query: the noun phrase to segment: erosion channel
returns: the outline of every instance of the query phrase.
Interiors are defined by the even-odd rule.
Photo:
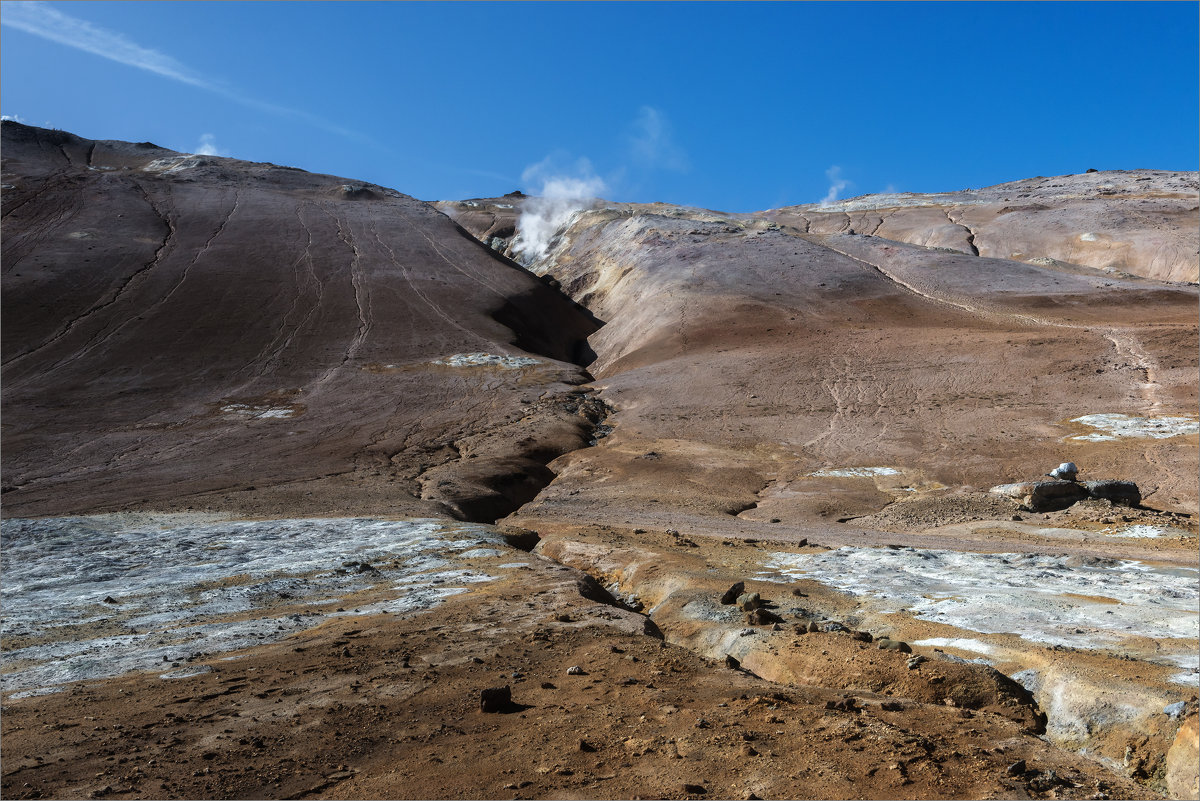
[[[841,208],[793,207],[740,215],[664,205],[583,201],[536,258],[518,247],[525,195],[425,203],[384,187],[272,165],[77,136],[3,122],[3,470],[3,791],[7,797],[793,797],[1195,798],[1197,725],[1197,296],[1192,223],[1197,174],[1142,171],[1063,176],[946,195],[867,196]],[[1133,481],[1141,497],[1091,497],[1043,506],[991,488],[1035,481],[1064,460],[1079,464],[1080,481]],[[1100,225],[1123,249],[1067,243]],[[1152,236],[1141,228],[1151,209],[1164,221]]]

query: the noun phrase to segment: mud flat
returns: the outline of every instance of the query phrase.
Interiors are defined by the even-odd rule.
[[[694,642],[659,632],[654,620],[616,600],[585,573],[508,545],[515,532],[443,521],[355,519],[236,521],[178,516],[109,515],[87,518],[6,521],[5,536],[24,562],[4,602],[26,613],[5,622],[5,795],[12,797],[407,797],[618,795],[772,797],[879,795],[1018,797],[1042,786],[1062,797],[1142,797],[1141,787],[1040,740],[1035,709],[1019,685],[1001,682],[1011,706],[970,703],[952,708],[926,692],[881,694],[847,685],[769,681],[706,655]],[[509,686],[512,705],[495,715],[479,711],[481,690]],[[852,641],[835,633],[807,636],[840,656]],[[976,678],[984,669],[945,662],[941,672]]]

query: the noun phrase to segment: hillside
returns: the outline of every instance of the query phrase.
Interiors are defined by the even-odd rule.
[[[3,789],[6,797],[1144,798],[1196,796],[1198,447],[1197,174],[1131,170],[1037,179],[943,195],[891,195],[748,214],[582,199],[537,256],[519,247],[526,195],[426,203],[381,186],[282,167],[82,137],[3,122]],[[1036,481],[1061,462],[1077,462],[1080,481],[1136,482],[1137,497],[1056,480],[1053,503],[994,486]]]

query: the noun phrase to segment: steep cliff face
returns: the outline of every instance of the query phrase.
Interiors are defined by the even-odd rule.
[[[263,512],[287,508],[319,513],[401,510],[493,517],[529,498],[548,479],[543,462],[586,441],[590,423],[576,412],[586,374],[577,364],[596,325],[589,315],[519,267],[492,254],[427,204],[385,188],[268,164],[175,153],[151,145],[93,141],[5,121],[3,125],[3,333],[5,506],[10,514],[62,513],[143,503],[202,507],[213,504]]]

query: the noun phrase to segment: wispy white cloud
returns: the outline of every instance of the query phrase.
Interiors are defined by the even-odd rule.
[[[374,144],[373,140],[310,113],[259,100],[223,85],[191,69],[165,53],[135,43],[119,32],[103,28],[62,12],[45,2],[30,0],[0,0],[0,24],[119,63],[156,74],[162,77],[201,89],[246,106],[267,112],[290,117],[345,137]]]
[[[7,121],[12,121],[24,124],[26,123],[26,120],[18,115],[0,115],[0,120]]]
[[[4,0],[0,5],[0,23],[55,42],[194,86],[210,90],[218,89],[214,85],[169,56],[155,50],[142,47],[117,32],[97,27],[86,21],[63,13],[46,3],[27,0]]]
[[[826,195],[821,201],[821,205],[829,205],[835,202],[841,193],[848,187],[854,185],[849,180],[845,179],[841,176],[841,168],[837,165],[832,165],[826,172],[826,176],[830,183],[828,191]]]
[[[208,133],[201,134],[199,146],[194,150],[194,154],[198,155],[219,156],[229,155],[217,147],[214,134]]]
[[[640,166],[685,172],[691,167],[685,151],[675,143],[670,123],[663,111],[650,106],[642,106],[631,126],[628,137],[632,158]]]

